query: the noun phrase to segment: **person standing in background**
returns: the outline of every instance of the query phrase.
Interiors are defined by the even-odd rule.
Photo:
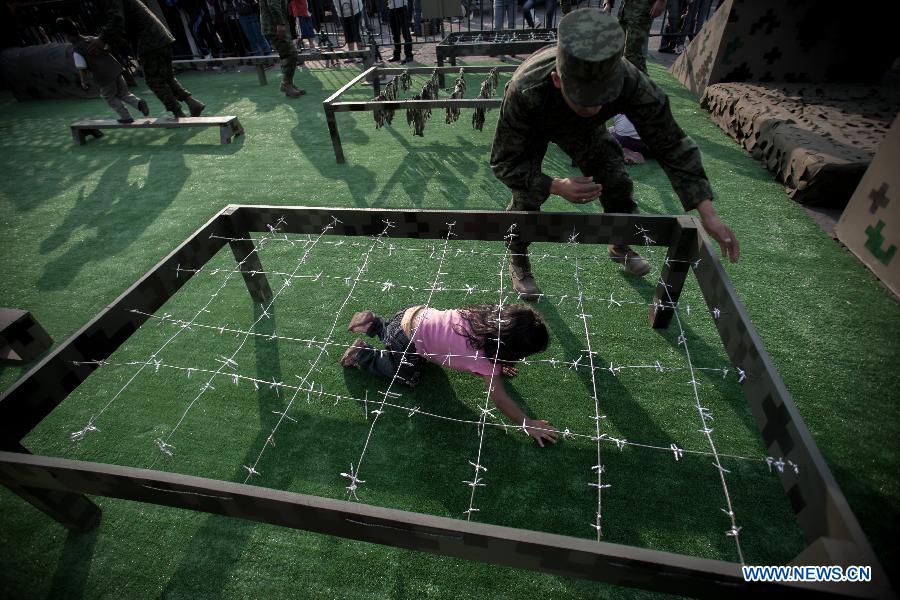
[[[242,29],[250,47],[250,52],[254,54],[263,55],[268,55],[272,53],[272,49],[266,39],[263,35],[260,22],[260,9],[257,0],[233,0],[233,4],[239,20]]]
[[[297,34],[295,45],[300,49],[304,48],[304,40],[307,40],[309,49],[313,49],[315,46],[313,41],[316,36],[311,16],[309,9],[308,0],[291,0],[289,7],[290,13],[294,17]]]
[[[340,16],[347,49],[352,51],[359,50],[362,39],[361,34],[361,20],[363,5],[361,0],[335,0],[335,7],[338,15]],[[357,62],[356,60],[351,58],[344,61],[350,63]]]
[[[286,0],[260,0],[260,19],[263,32],[270,44],[278,52],[281,62],[282,82],[279,89],[288,97],[298,97],[305,94],[304,90],[298,89],[294,84],[294,80],[297,64],[296,50],[290,40],[290,19]]]
[[[625,44],[624,57],[643,73],[647,74],[645,52],[647,47],[652,21],[662,13],[666,5],[666,0],[623,0],[619,10],[618,17],[619,23],[625,33]],[[602,10],[609,13],[614,8],[615,0],[606,0],[603,5]]]
[[[396,62],[401,61],[401,50],[400,39],[402,34],[404,41],[405,58],[402,61],[404,64],[413,60],[412,39],[409,24],[409,16],[407,0],[387,0],[389,11],[389,20],[391,32],[394,44],[394,49],[393,56],[388,62]]]

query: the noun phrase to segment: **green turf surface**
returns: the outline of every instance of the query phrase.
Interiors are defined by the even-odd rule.
[[[238,114],[248,134],[222,148],[216,130],[118,131],[75,148],[67,132],[69,122],[108,113],[101,101],[17,103],[5,96],[0,124],[3,233],[0,304],[30,309],[57,341],[63,341],[226,203],[405,208],[503,209],[509,196],[485,164],[497,111],[489,112],[484,133],[472,132],[467,110],[454,126],[437,113],[421,138],[412,137],[401,112],[392,126],[376,132],[370,113],[338,114],[348,165],[335,164],[320,102],[357,71],[302,71],[298,79],[309,95],[288,103],[274,85],[258,87],[255,74],[185,75],[182,82],[207,103],[209,114]],[[336,344],[353,341],[344,326],[352,311],[370,307],[385,314],[423,299],[423,292],[397,287],[382,293],[380,281],[426,287],[435,275],[430,243],[394,241],[408,250],[373,250],[368,271],[352,299],[342,279],[298,280],[280,293],[269,318],[260,318],[239,277],[232,278],[198,321],[252,333],[235,356],[240,375],[294,385],[307,373],[328,396],[298,394],[271,447],[264,444],[294,392],[216,377],[213,391],[197,396],[204,379],[174,367],[218,370],[217,357],[235,352],[244,337],[200,327],[175,339],[160,356],[166,366],[147,368],[116,397],[137,366],[101,368],[24,441],[37,453],[243,481],[250,463],[261,473],[253,484],[344,499],[343,471],[358,460],[371,422],[353,398],[375,397],[384,385],[336,365],[339,349],[321,357],[318,347],[269,336],[321,339],[334,326]],[[855,259],[835,245],[783,192],[767,172],[713,125],[687,92],[653,64],[650,73],[668,89],[676,117],[701,147],[721,215],[741,237],[744,258],[727,270],[826,459],[885,564],[897,559],[898,474],[896,389],[900,316],[893,300]],[[105,514],[97,532],[78,538],[4,490],[0,538],[11,551],[0,557],[4,589],[13,597],[101,596],[238,597],[399,597],[646,596],[642,592],[460,561],[154,506],[97,498]],[[670,453],[603,445],[609,489],[604,491],[605,540],[728,560],[737,558],[724,516],[721,484],[707,457],[688,457],[676,463]],[[540,304],[553,340],[543,359],[574,360],[585,345],[572,258],[579,255],[586,295],[627,301],[621,308],[589,299],[589,336],[600,364],[687,366],[676,328],[658,334],[645,327],[651,285],[625,277],[587,246],[537,245],[534,250],[571,258],[535,263],[544,291],[571,298]],[[589,538],[598,495],[589,485],[597,445],[577,438],[540,451],[519,433],[488,428],[483,446],[488,485],[476,491],[477,520]],[[362,465],[360,501],[458,518],[470,503],[466,485],[480,437],[473,426],[390,410],[378,419]],[[606,434],[640,443],[706,450],[685,370],[624,369],[617,375],[599,371],[597,383]],[[786,562],[803,546],[777,479],[760,462],[724,459],[748,562]],[[591,433],[592,384],[588,373],[540,363],[526,367],[510,387],[530,413],[573,431]],[[720,452],[756,458],[765,456],[735,377],[701,371],[699,397],[716,418],[714,437]],[[396,402],[462,420],[477,420],[484,385],[468,376],[432,367],[421,386]],[[682,320],[695,366],[720,367],[728,364],[691,278],[683,301],[699,309]],[[188,320],[221,284],[235,262],[226,249],[159,312]],[[638,202],[645,213],[677,213],[681,208],[661,170],[652,163],[632,168]],[[320,246],[298,272],[353,276],[365,248],[349,244]],[[450,279],[488,291],[497,287],[500,257],[459,254],[449,263]],[[171,322],[149,323],[122,347],[111,362],[144,361],[177,330]],[[266,269],[291,274],[305,245],[266,242],[259,252]],[[498,300],[486,291],[474,296],[446,292],[433,302],[442,307]],[[544,164],[549,174],[570,174],[568,160],[555,149]],[[75,445],[68,437],[101,411],[95,431]],[[502,245],[451,243],[452,250],[502,253]],[[161,454],[153,441],[162,436],[175,447],[172,458]],[[5,366],[0,384],[7,387],[23,370]],[[555,199],[549,209],[594,211]],[[270,275],[273,289],[280,291],[284,276]]]

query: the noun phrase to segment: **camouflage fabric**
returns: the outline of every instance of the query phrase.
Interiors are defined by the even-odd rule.
[[[620,26],[612,16],[598,9],[580,9],[563,17],[559,23],[556,64],[567,97],[576,104],[583,106],[597,106],[615,99],[621,88],[623,76],[620,59],[624,48],[624,35]]]
[[[552,178],[542,172],[542,164],[549,142],[555,143],[570,156],[585,175],[591,175],[604,186],[600,201],[606,211],[634,211],[631,181],[624,169],[624,161],[620,148],[612,146],[604,122],[620,112],[629,118],[666,173],[685,210],[690,210],[703,200],[712,198],[712,191],[703,169],[699,149],[676,123],[670,111],[668,97],[654,82],[627,61],[622,60],[623,85],[618,97],[603,106],[597,115],[588,119],[577,116],[568,106],[549,75],[555,69],[556,49],[549,47],[532,55],[519,67],[506,87],[491,150],[491,167],[494,174],[514,192],[511,207],[536,211],[548,196]]]
[[[285,25],[286,32],[285,36],[290,37],[290,24],[291,18],[288,11],[287,0],[259,0],[260,16],[260,20],[262,31],[271,44],[272,40],[269,36],[274,36],[278,25]]]
[[[650,12],[655,0],[624,0],[618,13],[618,20],[625,34],[625,43],[624,56],[628,60],[642,72],[647,74],[645,53],[652,22]]]
[[[284,39],[278,40],[274,34],[265,36],[272,48],[274,48],[279,55],[283,82],[292,84],[297,65],[297,55],[295,47],[289,40],[290,35],[288,32]]]
[[[179,102],[188,99],[191,95],[175,78],[172,63],[172,53],[170,44],[158,49],[143,53],[140,58],[146,83],[151,90],[169,111],[177,111],[182,109]]]
[[[105,15],[98,36],[112,46],[120,46],[133,44],[135,50],[138,55],[170,45],[175,39],[163,23],[139,0],[97,0],[96,5],[99,14]]]

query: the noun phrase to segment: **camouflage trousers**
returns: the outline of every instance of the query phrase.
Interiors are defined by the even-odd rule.
[[[293,80],[297,65],[297,56],[295,48],[289,39],[279,39],[272,35],[266,35],[266,38],[271,46],[278,54],[281,60],[281,65],[282,79],[284,83],[293,83]]]
[[[618,15],[619,22],[626,35],[624,57],[628,60],[643,73],[647,74],[645,54],[652,22],[650,11],[654,0],[623,0]]]
[[[636,213],[637,206],[633,198],[633,183],[626,171],[622,149],[605,128],[601,127],[586,134],[581,133],[576,136],[563,136],[550,140],[568,155],[585,176],[590,176],[603,187],[599,200],[605,213]],[[523,190],[514,190],[512,200],[506,210],[527,211],[538,211],[549,196]],[[507,243],[512,254],[527,254],[530,241],[516,238]],[[535,168],[540,171],[541,165],[536,164]]]
[[[139,56],[143,67],[144,75],[147,85],[169,112],[181,110],[180,101],[184,101],[192,96],[175,78],[172,63],[172,53],[170,44],[161,48],[145,52]]]

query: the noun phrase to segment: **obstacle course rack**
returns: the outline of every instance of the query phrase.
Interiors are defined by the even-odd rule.
[[[510,30],[479,32],[456,32],[450,34],[436,46],[437,65],[442,68],[447,60],[451,66],[455,66],[457,57],[470,56],[528,55],[546,46],[555,44],[557,40],[557,33],[555,29],[533,29],[531,30]],[[439,75],[439,85],[445,86],[442,71]]]
[[[101,511],[85,494],[94,494],[218,514],[399,547],[575,577],[699,597],[753,597],[765,591],[810,595],[869,597],[894,596],[884,572],[767,353],[718,258],[693,217],[531,212],[353,209],[230,205],[212,218],[107,307],[0,396],[0,482],[74,532],[95,528]],[[576,230],[581,244],[645,244],[669,248],[648,314],[651,327],[665,328],[673,317],[688,271],[693,271],[732,366],[748,374],[742,388],[769,454],[784,457],[803,468],[777,471],[808,545],[790,564],[802,565],[869,565],[872,570],[872,583],[746,582],[737,563],[403,511],[167,472],[31,455],[21,440],[93,372],[219,251],[229,244],[252,299],[262,303],[273,296],[251,234],[279,224],[278,233],[376,236],[389,221],[397,238],[450,239],[481,240],[500,243],[513,228],[532,241],[566,244]]]
[[[375,111],[379,109],[391,108],[396,110],[415,108],[423,109],[446,108],[479,108],[486,109],[499,107],[503,99],[498,97],[481,99],[477,98],[461,99],[440,98],[429,100],[412,100],[378,101],[374,100],[358,101],[339,101],[340,97],[352,88],[364,81],[372,84],[373,99],[379,95],[383,78],[401,75],[405,73],[412,75],[429,75],[433,73],[458,73],[459,67],[437,67],[388,68],[373,66],[352,79],[324,101],[323,106],[337,164],[346,163],[335,114],[339,112]],[[512,73],[518,65],[491,65],[487,66],[465,66],[465,74],[488,74],[495,69],[500,73]]]

